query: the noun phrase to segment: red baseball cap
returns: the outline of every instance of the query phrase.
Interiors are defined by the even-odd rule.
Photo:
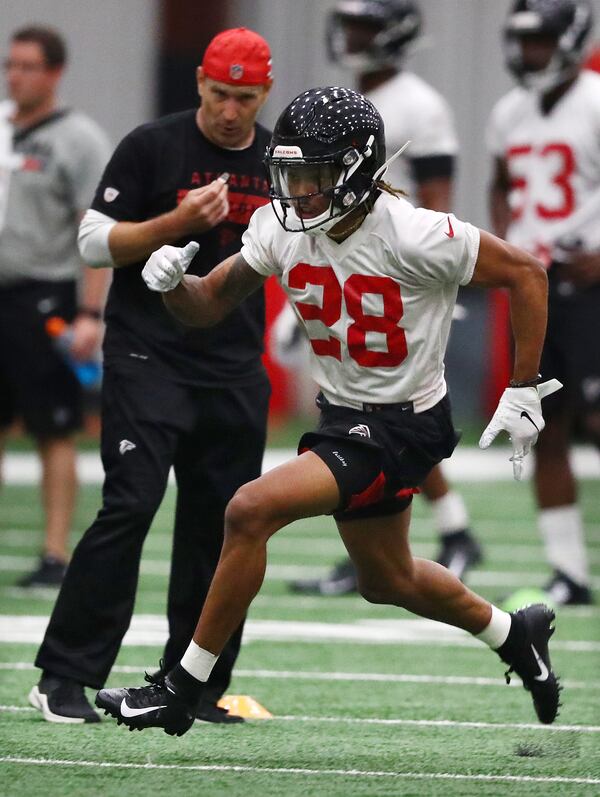
[[[270,85],[272,81],[272,61],[269,46],[264,38],[255,32],[243,27],[223,31],[214,37],[209,44],[205,52],[202,64],[203,72],[207,77],[217,81],[233,85]]]

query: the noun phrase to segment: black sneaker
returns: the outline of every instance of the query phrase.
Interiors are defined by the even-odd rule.
[[[196,720],[203,722],[207,722],[221,724],[235,724],[245,722],[244,718],[240,716],[232,714],[226,709],[219,706],[214,702],[207,699],[202,699],[198,705],[195,715]]]
[[[59,587],[63,581],[67,566],[65,562],[47,554],[41,556],[38,564],[35,570],[34,570],[17,581],[17,586],[22,587]]]
[[[592,604],[592,596],[589,587],[576,583],[564,573],[557,570],[551,579],[543,588],[548,597],[556,606],[567,605],[588,605]]]
[[[542,604],[534,604],[511,613],[512,623],[507,640],[497,651],[503,661],[510,665],[505,675],[510,684],[510,674],[513,670],[522,680],[524,688],[531,693],[536,713],[541,723],[550,724],[555,720],[560,705],[559,698],[561,689],[558,679],[552,671],[548,647],[548,642],[554,631],[553,623],[555,618],[554,611]]]
[[[458,579],[463,580],[468,569],[482,562],[482,551],[480,545],[467,528],[441,537],[441,546],[436,561],[452,572]]]
[[[46,721],[57,723],[93,723],[100,722],[100,716],[94,711],[85,694],[83,685],[70,679],[44,673],[38,684],[32,688],[29,694],[29,701],[32,706],[42,712],[43,716]]]
[[[139,688],[117,688],[100,690],[97,694],[95,704],[117,720],[118,725],[125,724],[132,730],[141,730],[152,727],[162,728],[169,735],[183,736],[193,724],[195,708],[182,700],[174,691],[167,676],[163,685],[155,683]]]
[[[330,595],[343,595],[357,592],[358,588],[356,572],[353,564],[350,559],[345,559],[336,565],[326,577],[319,579],[296,580],[290,583],[290,587],[294,592],[306,594]]]

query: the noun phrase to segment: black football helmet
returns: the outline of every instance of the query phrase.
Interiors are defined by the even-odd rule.
[[[326,231],[341,217],[365,201],[372,192],[377,174],[382,172],[385,159],[384,125],[380,115],[371,102],[356,91],[340,87],[313,88],[300,94],[288,105],[277,120],[265,160],[270,177],[270,198],[279,222],[288,231]],[[329,199],[328,207],[316,216],[307,218],[297,212],[298,207],[315,196]],[[307,179],[313,187],[309,193],[296,191],[297,186],[307,185]]]
[[[516,0],[508,17],[504,29],[505,58],[507,67],[519,83],[525,87],[544,93],[565,82],[575,75],[584,55],[584,46],[592,25],[592,11],[588,0]],[[556,37],[556,48],[550,61],[544,69],[531,69],[524,63],[520,41],[521,37],[535,35]]]
[[[359,72],[366,72],[397,65],[404,55],[408,45],[419,36],[422,23],[421,13],[415,0],[338,0],[328,18],[326,36],[328,50],[331,60]],[[358,24],[368,35],[359,37],[353,42],[349,27]]]

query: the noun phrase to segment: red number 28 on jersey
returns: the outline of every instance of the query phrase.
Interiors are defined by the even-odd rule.
[[[332,326],[341,318],[343,301],[352,324],[348,328],[347,339],[348,351],[353,360],[363,367],[396,367],[407,357],[407,345],[404,331],[398,324],[404,314],[399,284],[391,278],[353,274],[347,279],[342,288],[331,266],[314,266],[300,262],[289,271],[288,283],[290,287],[302,290],[308,285],[321,286],[323,290],[321,306],[297,301],[296,308],[304,320],[320,320],[327,328]],[[318,356],[331,356],[341,361],[341,345],[339,340],[332,336],[326,339],[310,339],[313,350]],[[366,294],[381,295],[383,302],[383,315],[371,315],[364,312],[361,298]],[[385,334],[387,351],[376,351],[367,347],[367,335],[370,331]]]

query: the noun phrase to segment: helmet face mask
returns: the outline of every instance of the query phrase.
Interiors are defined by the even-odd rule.
[[[506,65],[517,81],[525,88],[544,94],[563,84],[575,76],[583,59],[585,42],[592,26],[591,9],[587,0],[516,0],[507,20],[504,31],[504,45]],[[532,48],[534,52],[543,48],[549,52],[544,61],[530,57]]]
[[[374,187],[374,176],[385,160],[385,150],[383,122],[372,104],[358,93],[344,88],[330,87],[321,89],[312,89],[299,95],[284,111],[277,122],[265,159],[270,178],[270,195],[272,206],[281,225],[289,232],[327,231],[342,217],[365,201],[371,194]]]
[[[338,0],[328,19],[326,35],[329,55],[332,61],[355,71],[362,73],[397,66],[404,56],[411,43],[418,37],[421,27],[421,14],[414,0]]]
[[[307,161],[301,157],[295,159],[283,158],[279,159],[276,152],[269,165],[272,189],[280,203],[293,208],[295,215],[310,225],[313,220],[330,210],[334,199],[335,187],[341,175],[341,171],[333,161],[326,161],[322,163]]]

